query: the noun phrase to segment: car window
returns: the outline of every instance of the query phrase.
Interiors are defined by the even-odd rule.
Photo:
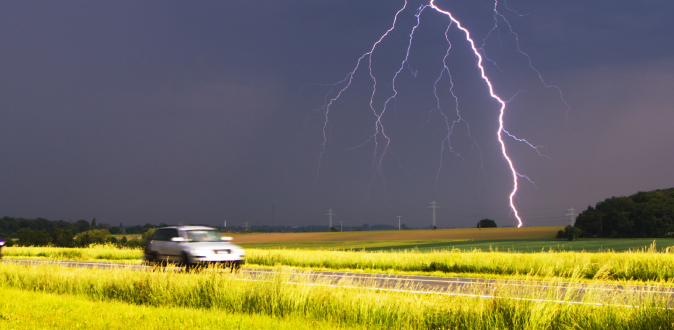
[[[186,232],[188,241],[196,242],[211,241],[221,241],[221,236],[219,232],[215,230],[190,230]]]
[[[160,229],[153,235],[151,240],[163,241],[170,240],[169,235],[170,235],[169,230],[170,229]]]
[[[167,231],[167,235],[166,240],[169,241],[173,238],[175,237],[179,237],[177,229],[169,229],[165,231]]]

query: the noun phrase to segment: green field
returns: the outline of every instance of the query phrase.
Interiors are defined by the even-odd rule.
[[[576,241],[572,241],[557,239],[479,240],[433,240],[429,241],[419,240],[388,240],[366,241],[332,241],[302,242],[238,243],[244,248],[267,249],[293,249],[316,250],[345,250],[384,251],[417,250],[421,252],[427,252],[435,250],[448,250],[459,249],[463,251],[470,251],[477,249],[484,251],[519,252],[530,253],[553,250],[558,251],[581,251],[592,252],[609,251],[622,252],[630,250],[649,248],[651,244],[655,241],[659,250],[664,250],[668,247],[674,246],[674,238],[659,238],[657,239],[583,239]]]
[[[153,271],[131,271],[123,269],[92,269],[61,267],[56,265],[28,266],[1,264],[0,271],[0,329],[84,328],[99,329],[145,328],[154,329],[210,328],[273,329],[353,328],[382,329],[672,329],[673,311],[667,307],[667,300],[656,296],[630,293],[622,297],[605,290],[589,291],[582,299],[582,304],[573,303],[569,296],[559,294],[560,279],[548,278],[549,284],[546,288],[516,289],[501,283],[487,293],[475,288],[466,288],[457,295],[430,294],[373,290],[348,281],[327,287],[320,281],[290,280],[283,271],[261,281],[243,274],[232,274],[206,270],[199,273],[183,273],[158,269]],[[483,297],[495,293],[499,298]]]

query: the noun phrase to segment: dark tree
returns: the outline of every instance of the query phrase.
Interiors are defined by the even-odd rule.
[[[51,238],[52,242],[55,246],[62,247],[70,247],[74,246],[74,241],[72,233],[70,230],[65,230],[58,228],[54,228],[51,232]]]
[[[478,223],[477,228],[496,228],[497,226],[496,222],[494,220],[488,219],[481,219]]]
[[[594,208],[590,206],[578,216],[575,226],[583,231],[583,237],[674,237],[674,188],[646,192],[642,192],[626,197],[612,197],[596,204]]]
[[[77,220],[73,225],[73,234],[76,234],[87,231],[90,229],[90,223],[85,220]]]
[[[22,246],[31,246],[35,245],[35,244],[37,233],[33,230],[29,228],[21,228],[20,230],[19,228],[17,235],[19,239],[18,244]]]

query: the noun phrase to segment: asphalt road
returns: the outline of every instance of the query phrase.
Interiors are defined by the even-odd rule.
[[[288,271],[282,273],[287,283],[294,284],[364,288],[375,290],[408,292],[409,293],[471,296],[486,298],[500,298],[567,303],[603,305],[616,305],[630,307],[635,307],[654,299],[664,299],[674,308],[674,288],[659,286],[637,286],[627,285],[511,280],[498,280],[467,278],[372,274],[366,273],[311,271]],[[151,270],[156,267],[135,263],[122,263],[36,260],[3,259],[3,263],[16,263],[26,265],[36,265],[57,264],[61,266],[110,269]],[[271,269],[243,268],[236,275],[242,280],[266,281],[278,275],[279,271]],[[183,271],[181,267],[166,267],[166,270]]]

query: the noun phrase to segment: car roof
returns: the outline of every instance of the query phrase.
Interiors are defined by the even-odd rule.
[[[217,230],[216,228],[204,226],[166,226],[168,227],[163,227],[158,229],[169,229],[188,230]]]

